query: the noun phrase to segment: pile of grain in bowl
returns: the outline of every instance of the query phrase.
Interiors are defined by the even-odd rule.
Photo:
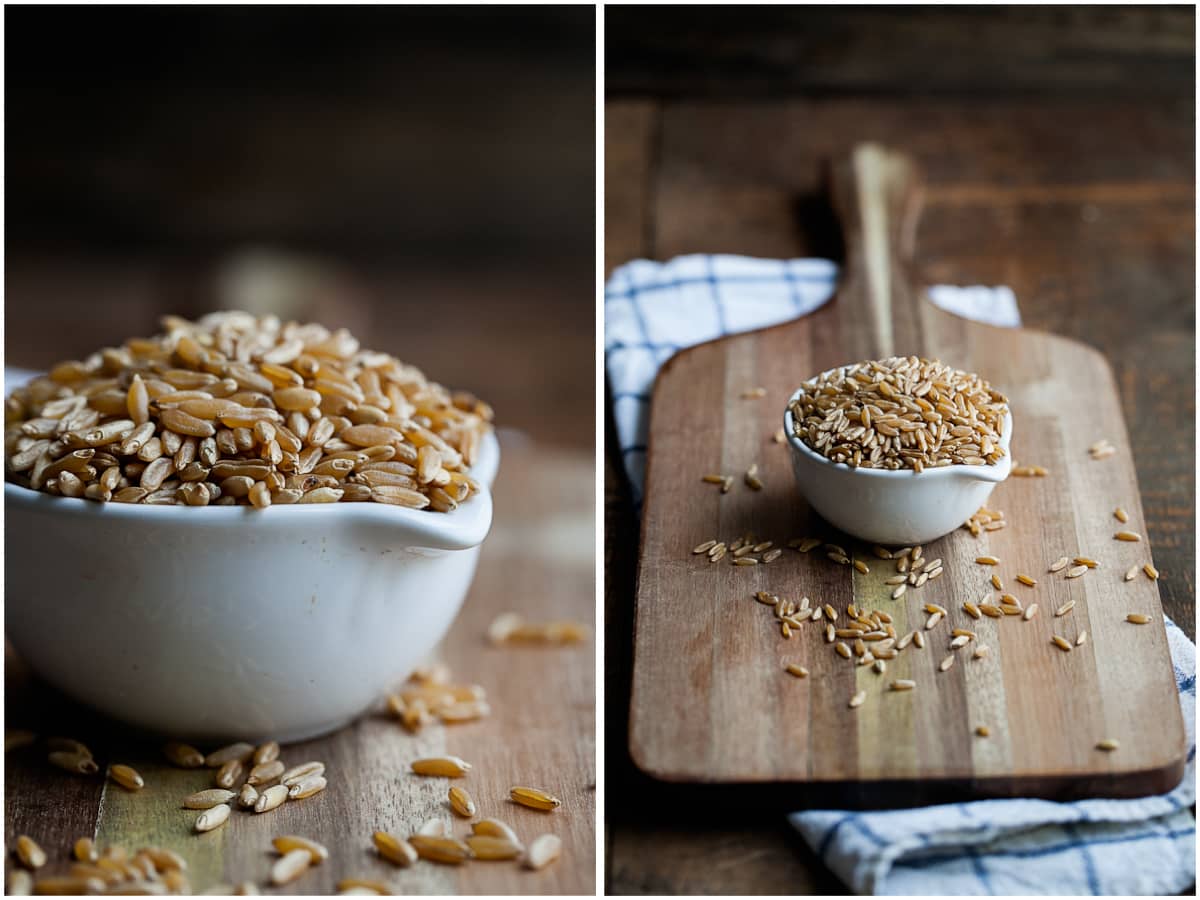
[[[81,361],[66,361],[13,392],[5,402],[6,469],[8,480],[42,492],[101,501],[192,506],[370,501],[448,513],[481,489],[468,472],[494,416],[489,406],[468,393],[452,393],[388,354],[363,349],[349,332],[232,311],[211,314],[195,322],[166,316],[163,335],[130,339],[121,347],[104,349]]]
[[[802,384],[802,392],[790,405],[795,436],[807,446],[835,463],[864,468],[921,470],[958,464],[983,466],[996,464],[1007,453],[1001,445],[1001,432],[1008,407],[1006,398],[977,375],[955,369],[936,361],[910,356],[860,362],[832,370]]]

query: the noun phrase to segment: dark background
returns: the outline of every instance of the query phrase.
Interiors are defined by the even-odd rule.
[[[925,206],[917,234],[917,256],[925,283],[1011,285],[1026,326],[1075,338],[1101,350],[1116,373],[1156,566],[1170,574],[1158,583],[1164,608],[1190,636],[1195,634],[1195,23],[1193,7],[1003,6],[969,7],[606,7],[605,270],[639,257],[662,260],[688,253],[730,253],[772,258],[839,255],[842,247],[824,188],[823,166],[857,142],[874,139],[913,155],[926,178]],[[784,814],[806,803],[803,792],[665,785],[639,774],[628,758],[627,727],[637,527],[609,417],[606,459],[606,883],[615,894],[843,894],[847,890],[786,823]]]
[[[593,8],[251,7],[6,7],[6,348],[8,365],[39,367],[154,329],[165,311],[195,316],[216,306],[238,306],[349,327],[370,347],[394,353],[441,382],[474,390],[495,405],[499,422],[555,442],[591,447],[594,417],[595,130],[594,15]]]

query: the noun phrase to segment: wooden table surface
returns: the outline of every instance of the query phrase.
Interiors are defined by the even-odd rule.
[[[822,161],[862,140],[877,140],[914,155],[930,184],[916,245],[925,283],[1008,285],[1016,292],[1025,326],[1065,335],[1100,348],[1114,368],[1133,449],[1152,550],[1166,576],[1159,584],[1164,608],[1194,639],[1194,168],[1192,98],[1190,91],[1153,97],[1109,96],[1099,91],[994,91],[975,97],[951,89],[915,96],[880,86],[876,97],[856,82],[788,98],[743,80],[724,92],[688,67],[703,45],[697,38],[675,57],[661,56],[664,68],[677,63],[684,75],[656,80],[652,66],[634,73],[606,106],[606,269],[638,257],[664,260],[684,253],[719,252],[768,257],[829,256],[841,253],[836,224],[822,194]],[[846,889],[789,828],[770,794],[661,784],[635,770],[626,749],[636,528],[609,415],[606,460],[606,880],[609,893],[844,893]],[[728,54],[714,76],[751,71],[771,54],[738,31],[717,40]],[[611,61],[614,19],[607,24]]]
[[[175,849],[188,860],[193,890],[245,880],[265,884],[273,858],[271,836],[287,833],[309,836],[329,846],[331,859],[279,893],[329,894],[339,879],[352,876],[384,879],[399,893],[452,894],[592,894],[595,888],[594,644],[590,641],[566,647],[492,647],[485,629],[497,614],[512,609],[535,621],[570,619],[594,623],[594,485],[592,452],[537,444],[520,432],[501,432],[502,462],[495,492],[495,519],[466,605],[438,654],[457,679],[486,687],[493,714],[480,722],[447,727],[434,725],[413,736],[384,714],[370,715],[334,735],[283,748],[282,758],[291,763],[320,758],[328,764],[329,787],[322,793],[259,816],[239,811],[218,831],[198,836],[191,829],[197,813],[179,808],[182,796],[211,784],[212,770],[178,770],[165,766],[156,743],[130,738],[117,724],[98,720],[33,679],[10,653],[7,658],[6,727],[28,727],[43,736],[64,735],[87,741],[100,763],[125,762],[141,771],[148,785],[135,795],[97,777],[71,776],[47,765],[44,749],[33,746],[7,753],[5,795],[7,845],[23,832],[35,837],[60,869],[75,838],[94,834],[99,846],[160,844]],[[458,782],[470,792],[482,815],[503,818],[526,840],[550,831],[564,839],[562,859],[541,872],[529,872],[510,862],[479,862],[458,868],[423,862],[402,871],[380,860],[372,849],[371,832],[383,829],[406,835],[432,816],[451,821],[457,834],[467,831],[464,822],[449,814],[446,779],[413,776],[408,765],[411,759],[444,753],[459,755],[474,764],[473,772]],[[544,787],[564,801],[553,813],[536,812],[509,802],[508,789],[517,784]]]

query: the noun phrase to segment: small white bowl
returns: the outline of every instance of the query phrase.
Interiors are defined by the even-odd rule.
[[[488,434],[472,473],[486,488],[447,515],[373,503],[291,505],[268,508],[144,506],[55,497],[6,482],[6,632],[18,651],[40,676],[70,696],[109,715],[149,731],[194,740],[301,740],[334,730],[361,714],[435,648],[460,610],[492,519],[491,487],[499,462],[499,444]]]
[[[924,469],[920,474],[910,469],[893,470],[851,467],[843,463],[835,463],[807,446],[794,432],[790,405],[803,391],[798,389],[789,399],[784,418],[784,431],[788,438],[796,483],[812,508],[828,522],[844,532],[865,541],[882,545],[897,546],[928,543],[957,529],[986,502],[995,486],[1007,478],[1013,466],[1009,449],[1012,431],[1011,412],[1007,413],[1002,424],[1000,444],[1006,452],[998,464],[982,466],[955,465]]]

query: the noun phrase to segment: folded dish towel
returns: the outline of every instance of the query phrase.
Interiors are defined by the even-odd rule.
[[[905,810],[870,812],[815,810],[792,814],[791,822],[826,863],[854,891],[865,894],[932,895],[1001,894],[1164,894],[1180,892],[1195,882],[1195,820],[1188,808],[1195,803],[1195,648],[1178,627],[1168,621],[1168,635],[1190,747],[1184,781],[1169,794],[1134,800],[1094,800],[1066,803],[1019,799],[982,801]],[[658,368],[678,350],[728,334],[774,325],[812,312],[831,298],[837,275],[836,265],[820,259],[768,260],[731,256],[690,255],[662,263],[638,260],[616,269],[605,288],[605,358],[619,445],[636,498],[640,503],[650,394]],[[965,317],[1009,328],[1021,324],[1015,298],[1008,288],[938,286],[928,292],[936,305]]]

